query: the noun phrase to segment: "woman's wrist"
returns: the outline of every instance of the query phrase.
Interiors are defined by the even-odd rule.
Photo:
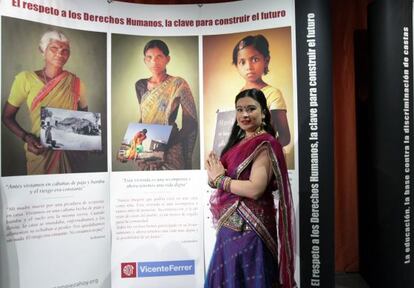
[[[212,181],[213,184],[214,182],[214,185],[217,189],[218,187],[218,185],[222,177],[224,177],[224,173],[217,175]]]
[[[211,179],[209,177],[208,184],[211,188],[217,188],[217,184],[220,178],[224,176],[224,173],[217,175],[215,178]]]
[[[21,140],[24,142],[26,142],[26,138],[28,134],[26,131],[23,131],[23,133],[21,137]]]
[[[227,192],[230,192],[231,178],[232,177],[226,176],[224,175],[226,174],[219,174],[213,181],[209,181],[209,185],[214,188],[220,189]]]
[[[32,133],[24,132],[24,133],[21,139],[26,143],[28,143],[28,139],[35,137]]]

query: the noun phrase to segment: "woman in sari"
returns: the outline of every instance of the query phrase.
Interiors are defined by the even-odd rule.
[[[140,106],[141,117],[138,122],[150,124],[173,125],[172,130],[164,160],[157,169],[177,170],[184,169],[191,169],[192,157],[197,134],[197,114],[194,100],[188,83],[182,78],[167,74],[166,67],[170,60],[169,49],[165,42],[155,39],[148,42],[144,48],[144,61],[151,73],[151,77],[147,79],[141,79],[137,81],[135,85],[137,98]],[[176,120],[180,105],[182,109],[182,128],[178,129]],[[144,165],[140,170],[148,170],[150,165]]]
[[[267,99],[268,109],[272,111],[272,124],[276,131],[278,140],[283,147],[290,143],[290,132],[288,124],[286,103],[280,90],[270,85],[263,81],[262,77],[269,72],[269,65],[270,59],[269,44],[266,38],[263,35],[259,34],[254,36],[250,35],[245,37],[237,43],[233,50],[233,63],[237,68],[240,75],[246,81],[242,89],[242,90],[255,88],[262,90]]]
[[[43,146],[40,141],[41,117],[41,107],[48,107],[72,110],[87,110],[87,102],[84,85],[77,76],[63,69],[70,56],[70,44],[66,35],[59,31],[55,30],[51,30],[44,33],[41,38],[39,44],[39,49],[44,58],[44,66],[41,70],[33,71],[24,71],[17,74],[13,83],[9,97],[3,109],[2,120],[5,126],[25,143],[24,147],[26,152],[27,168],[27,174],[42,174],[63,173],[80,172],[81,163],[87,152],[73,152],[49,149]],[[25,103],[27,105],[31,122],[31,129],[28,133],[16,120],[16,116],[20,108]]]
[[[205,287],[210,288],[224,287],[231,288],[249,287],[260,288],[281,287],[286,288],[296,287],[294,276],[294,229],[292,196],[285,162],[281,145],[274,137],[275,133],[270,121],[270,115],[263,92],[257,89],[248,89],[239,93],[235,99],[236,107],[236,120],[233,126],[229,140],[223,150],[220,159],[212,152],[206,160],[206,166],[210,187],[217,188],[210,199],[212,216],[217,230],[217,238],[205,283]],[[276,210],[274,197],[278,197],[278,206]]]
[[[126,151],[125,155],[125,159],[126,158],[134,160],[136,159],[141,151],[143,141],[147,138],[146,133],[147,133],[147,129],[143,129],[143,130],[137,132],[133,137],[130,142],[130,148]]]

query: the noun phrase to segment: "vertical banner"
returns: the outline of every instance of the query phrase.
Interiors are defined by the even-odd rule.
[[[195,20],[200,8],[195,5],[173,6],[145,5],[113,2],[110,6],[109,14],[123,24],[109,26],[111,49],[111,101],[112,121],[111,223],[113,236],[111,254],[111,287],[164,287],[181,288],[202,287],[204,282],[203,193],[205,178],[204,171],[200,169],[200,113],[200,79],[199,68],[201,64],[198,31],[195,27]],[[167,76],[158,83],[151,83],[150,78],[159,71],[167,71]]]
[[[300,223],[301,287],[334,287],[334,250],[333,233],[334,229],[333,172],[333,119],[332,114],[331,53],[330,12],[329,1],[296,1],[297,64],[298,70],[298,115],[299,137],[299,169]]]
[[[362,239],[361,249],[367,252],[361,255],[361,270],[370,285],[374,287],[414,287],[413,240],[412,236],[413,226],[413,201],[412,197],[413,185],[413,163],[412,159],[413,143],[413,73],[412,40],[413,36],[412,25],[413,21],[412,2],[407,0],[391,1],[376,1],[369,6],[368,20],[369,47],[371,80],[370,84],[371,94],[372,113],[370,126],[372,143],[371,167],[372,179],[369,191],[359,191],[366,194],[371,200],[360,210],[361,216],[366,220],[367,226],[360,229],[367,229],[371,232],[368,238]]]
[[[95,0],[92,8],[79,1],[16,1],[0,1],[1,21],[1,104],[2,115],[1,136],[1,159],[0,202],[1,206],[0,255],[0,287],[110,287],[110,251],[111,247],[109,187],[107,148],[107,25],[89,25],[87,30],[79,28],[77,7],[82,6],[101,14],[106,14]]]

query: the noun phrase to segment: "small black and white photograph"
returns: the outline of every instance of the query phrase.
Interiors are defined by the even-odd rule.
[[[41,112],[41,128],[40,139],[43,146],[56,150],[98,151],[102,150],[102,142],[101,117],[100,113],[79,111],[70,110],[46,107],[42,107]]]
[[[129,163],[130,169],[137,170],[159,170],[160,165],[164,162],[165,151],[168,149],[168,143],[172,129],[171,125],[148,124],[138,123],[129,123],[128,127],[123,138],[117,157],[118,160],[123,163]]]

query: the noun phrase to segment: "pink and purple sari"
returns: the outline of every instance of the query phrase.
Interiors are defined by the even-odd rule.
[[[273,176],[263,195],[257,200],[247,199],[219,189],[215,191],[210,200],[212,214],[218,232],[216,243],[204,287],[243,288],[263,288],[278,287],[289,288],[296,287],[294,276],[294,219],[292,198],[286,165],[281,146],[274,137],[266,133],[242,141],[226,152],[220,159],[226,169],[226,175],[233,179],[244,180],[249,180],[252,165],[257,155],[265,149],[268,153],[272,164]],[[274,203],[279,202],[276,210]]]

